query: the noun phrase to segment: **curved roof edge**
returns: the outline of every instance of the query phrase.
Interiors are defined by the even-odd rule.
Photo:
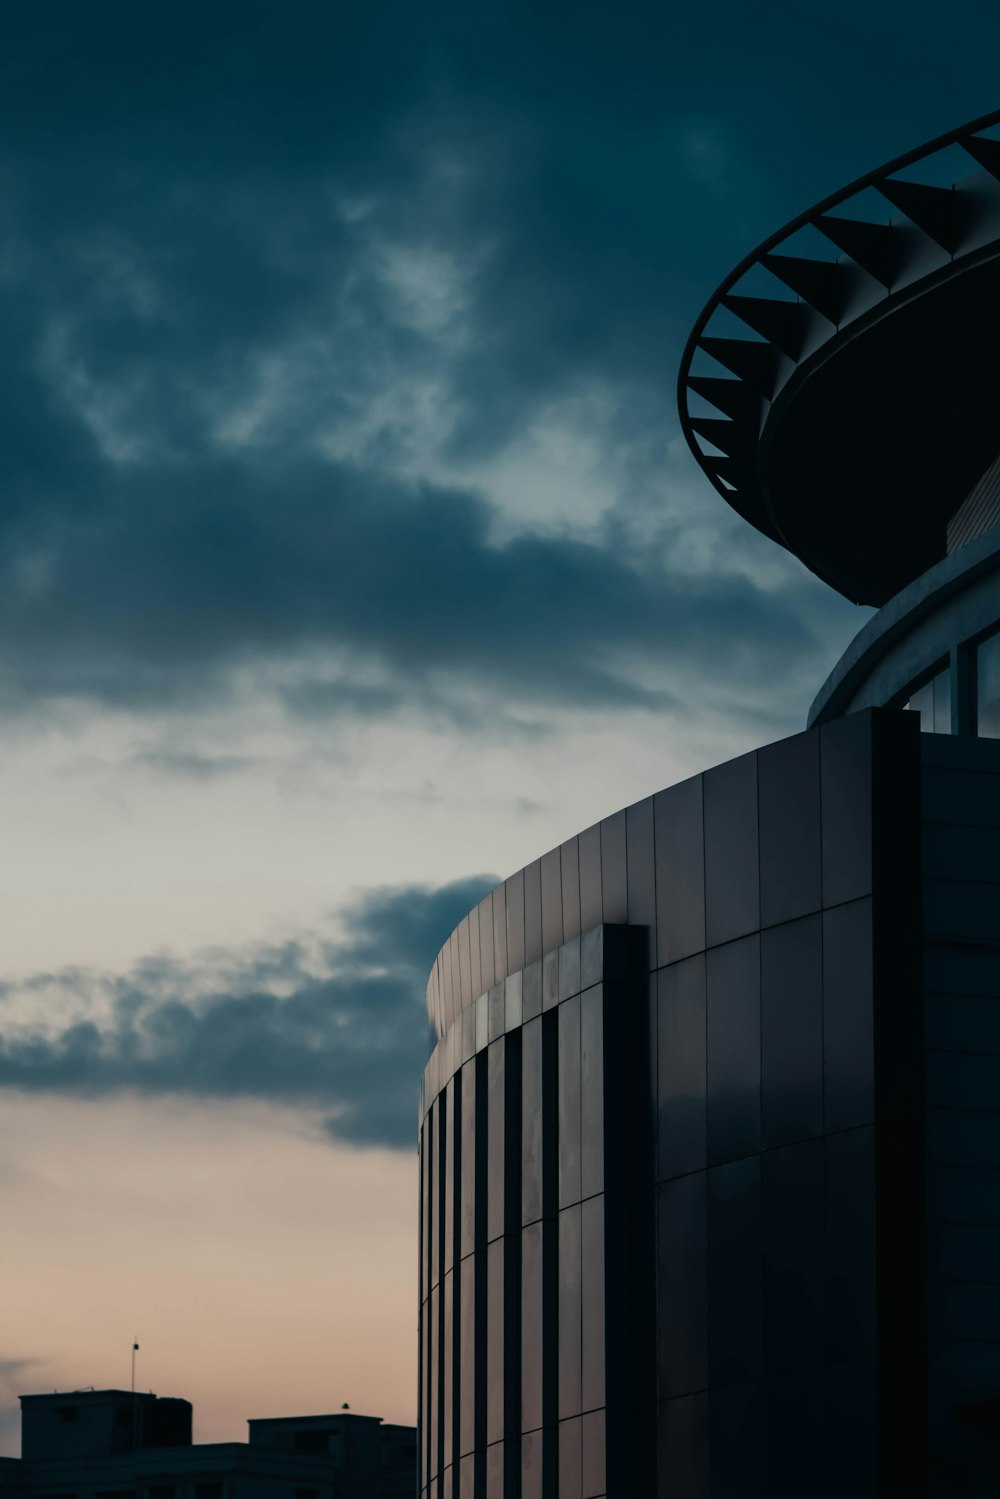
[[[986,277],[966,274],[1000,256],[1000,140],[980,133],[1000,123],[1000,109],[961,125],[867,173],[796,216],[750,252],[721,283],[695,322],[681,358],[678,382],[680,421],[688,446],[713,486],[739,514],[851,599],[881,604],[944,553],[943,525],[995,452],[995,437],[977,469],[979,434],[948,411],[943,430],[921,434],[932,456],[965,454],[972,474],[954,462],[955,495],[939,481],[920,494],[921,455],[903,476],[874,472],[888,451],[905,454],[927,379],[910,369],[924,333],[922,357],[952,371],[963,366],[934,322],[976,321],[943,304],[957,293],[937,290],[961,280],[962,294],[980,308],[996,296],[996,270],[990,263]],[[823,440],[832,433],[854,444],[847,472],[869,490],[861,510],[838,512],[841,488],[825,486]],[[898,175],[957,145],[969,159],[969,173],[945,188]],[[877,527],[898,522],[906,498],[921,526],[910,525],[895,556]],[[851,395],[874,353],[882,383],[852,401]],[[789,241],[806,228],[814,233],[806,253]],[[871,215],[872,191],[885,202],[886,218]],[[695,357],[711,362],[711,373],[693,373]],[[970,365],[983,356],[972,337],[967,351]],[[871,417],[864,398],[883,408]],[[809,379],[827,361],[822,382]],[[888,317],[908,307],[905,319]]]
[[[841,717],[850,710],[856,694],[887,654],[925,619],[980,578],[1000,569],[1000,529],[994,529],[946,557],[890,600],[856,635],[831,672],[811,705],[807,718],[807,727]]]

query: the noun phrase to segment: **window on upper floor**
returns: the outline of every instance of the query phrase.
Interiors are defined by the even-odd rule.
[[[950,669],[946,667],[911,693],[905,707],[920,714],[921,731],[943,734],[951,734],[951,678]]]
[[[1000,631],[980,642],[976,649],[976,671],[977,733],[979,737],[1000,738]]]
[[[294,1442],[294,1450],[301,1452],[328,1452],[330,1448],[329,1433],[321,1431],[300,1431],[295,1433]]]

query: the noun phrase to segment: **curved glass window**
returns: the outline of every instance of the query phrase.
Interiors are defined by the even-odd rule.
[[[922,732],[951,734],[951,684],[950,669],[946,668],[912,693],[905,707],[920,714]]]
[[[980,737],[1000,738],[1000,633],[996,633],[980,643],[976,650],[977,722],[977,732]]]

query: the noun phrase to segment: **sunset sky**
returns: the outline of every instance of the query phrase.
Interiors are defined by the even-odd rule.
[[[342,4],[308,0],[34,0],[0,12],[0,880],[0,1452],[17,1454],[17,1393],[127,1383],[132,1337],[139,1339],[139,1386],[193,1399],[198,1440],[245,1439],[244,1419],[340,1408],[415,1420],[417,1083],[427,1048],[422,983],[439,944],[484,888],[586,824],[693,771],[796,729],[827,670],[864,617],[731,515],[698,473],[679,436],[673,387],[686,330],[720,278],[764,235],[816,199],[889,157],[999,104],[1000,10],[984,3],[791,5]]]

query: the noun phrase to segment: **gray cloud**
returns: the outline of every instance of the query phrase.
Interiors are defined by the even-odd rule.
[[[295,0],[286,6],[106,3],[84,15],[73,0],[40,0],[0,16],[0,697],[6,715],[61,697],[139,709],[223,700],[235,680],[270,684],[293,714],[373,718],[417,711],[482,725],[533,707],[635,705],[667,714],[703,691],[773,702],[776,673],[789,685],[821,674],[852,613],[729,521],[721,502],[671,452],[674,371],[685,332],[714,281],[759,237],[817,193],[994,98],[986,34],[1000,39],[1000,22],[971,5],[982,44],[971,60],[959,26],[931,8],[901,39],[851,0],[831,30],[819,17],[805,72],[800,21],[782,4],[760,17],[734,5],[678,19],[638,2],[587,16],[504,5],[397,7],[389,28],[369,8]],[[598,444],[612,514],[588,532],[498,536],[490,480],[519,441],[557,405],[598,387],[607,401]],[[693,569],[686,548],[694,483],[716,563]],[[931,28],[939,88],[911,91]],[[567,439],[577,447],[594,435],[579,416]],[[323,653],[337,657],[336,673],[311,668]]]
[[[670,460],[673,367],[685,329],[714,276],[746,242],[733,210],[780,218],[786,187],[767,177],[768,142],[735,134],[716,97],[694,97],[665,32],[639,10],[568,45],[562,26],[486,5],[475,22],[450,5],[396,17],[390,37],[362,11],[299,2],[287,7],[153,7],[138,30],[130,6],[110,2],[82,29],[73,6],[53,0],[0,23],[0,193],[6,206],[0,238],[0,430],[0,696],[6,713],[65,696],[138,709],[223,699],[236,678],[268,681],[292,713],[379,717],[417,710],[482,724],[517,708],[628,704],[669,714],[702,677],[764,695],[775,677],[819,669],[826,639],[848,616],[793,570],[753,583],[743,562],[695,573],[682,555],[687,514],[676,489],[691,473]],[[607,394],[604,485],[619,495],[613,519],[587,533],[496,536],[489,472],[549,407],[596,385]],[[718,539],[733,534],[720,502],[703,489],[706,524]],[[532,48],[559,50],[560,69],[535,67]],[[647,524],[640,541],[626,522],[638,502]],[[338,658],[334,677],[309,665],[325,653]],[[643,46],[621,46],[633,23],[643,29]]]
[[[370,893],[342,914],[343,937],[327,935],[239,952],[213,951],[185,964],[165,954],[147,958],[123,976],[70,969],[0,986],[0,1087],[94,1097],[120,1091],[266,1100],[327,1111],[326,1128],[333,1139],[354,1144],[405,1148],[414,1142],[418,1079],[429,1049],[423,990],[430,964],[452,927],[496,880],[480,876],[437,888],[403,887]]]
[[[31,547],[45,578],[19,587],[24,552],[8,552],[0,598],[0,684],[8,701],[40,693],[89,696],[112,704],[154,703],[218,689],[226,673],[256,660],[286,660],[327,647],[348,653],[344,685],[297,683],[285,692],[287,703],[381,715],[419,694],[432,703],[451,682],[476,682],[528,700],[668,707],[670,694],[644,685],[626,661],[674,661],[678,668],[727,670],[737,638],[752,641],[762,677],[779,661],[816,657],[819,641],[793,602],[735,575],[692,578],[653,561],[576,539],[518,536],[501,546],[491,542],[489,508],[471,495],[423,485],[411,488],[349,468],[289,463],[281,477],[252,476],[222,464],[203,465],[196,475],[148,478],[141,487],[109,481],[100,507],[77,518],[32,525]],[[386,679],[373,686],[362,679],[372,663]]]

